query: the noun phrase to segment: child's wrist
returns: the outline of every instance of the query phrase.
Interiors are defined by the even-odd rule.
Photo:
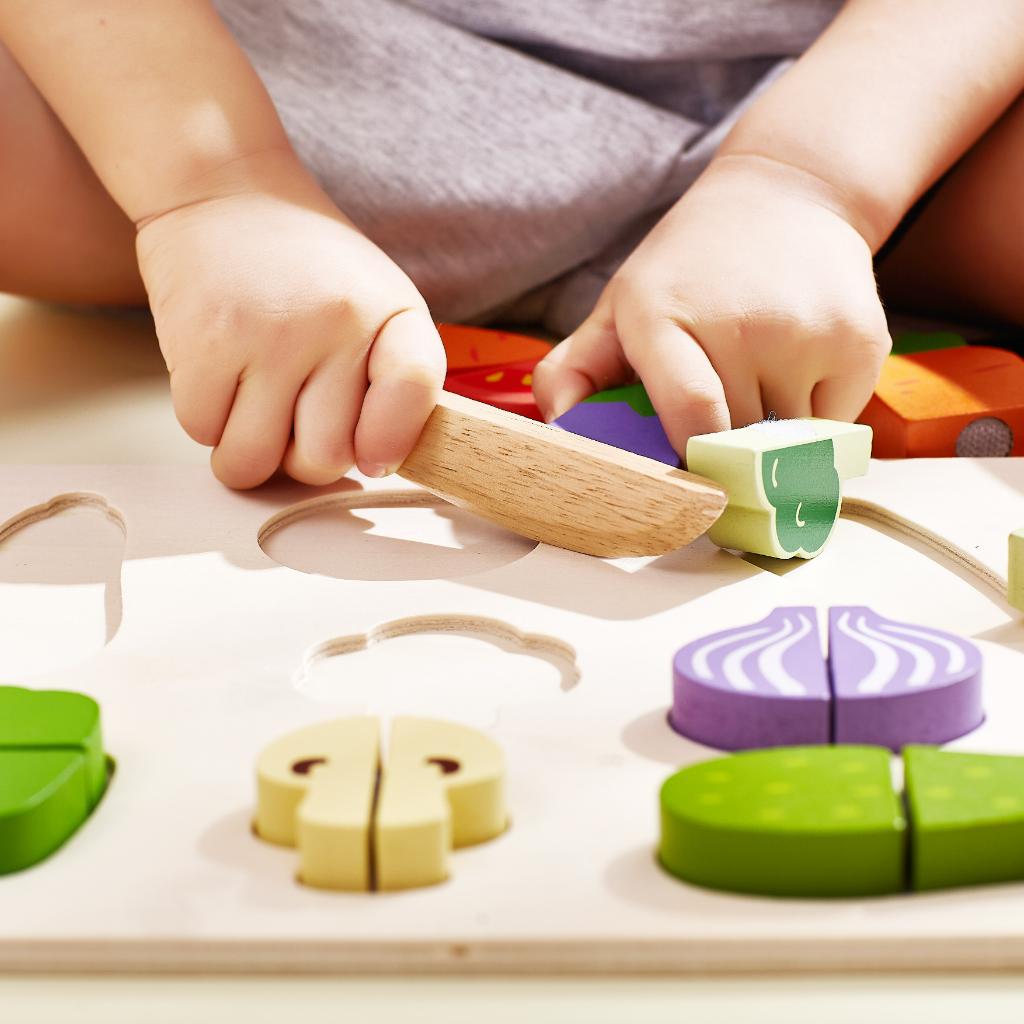
[[[841,182],[829,180],[796,162],[771,153],[739,151],[725,148],[720,150],[702,176],[702,182],[711,187],[718,183],[739,184],[746,190],[762,188],[767,192],[784,191],[787,195],[801,197],[831,211],[848,223],[863,239],[873,252],[877,251],[894,227],[892,215],[883,202],[858,193]]]
[[[331,205],[317,182],[301,162],[290,146],[285,143],[248,153],[240,153],[228,159],[204,166],[197,166],[178,184],[150,198],[148,207],[133,217],[137,231],[156,220],[178,210],[199,206],[212,201],[241,196],[263,194],[307,202],[313,207]]]

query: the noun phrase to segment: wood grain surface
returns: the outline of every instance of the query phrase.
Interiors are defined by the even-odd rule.
[[[531,539],[587,554],[610,557],[664,554],[689,543],[706,532],[726,507],[726,493],[712,481],[447,392],[443,394],[413,451],[397,472],[400,476]]]

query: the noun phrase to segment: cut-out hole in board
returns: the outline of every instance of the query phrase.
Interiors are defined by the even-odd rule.
[[[263,525],[258,540],[265,553],[279,564],[303,572],[351,580],[401,581],[461,577],[482,572],[514,562],[535,548],[537,544],[422,491],[398,490],[321,496],[283,510]]]
[[[0,680],[18,682],[79,664],[96,654],[117,632],[122,614],[120,577],[126,538],[124,521],[119,512],[98,495],[77,493],[57,496],[45,504],[27,509],[0,526]]]
[[[580,676],[573,647],[554,637],[525,633],[500,620],[453,614],[414,617],[386,623],[367,633],[337,638],[318,645],[307,653],[296,680],[298,690],[313,699],[358,714],[374,714],[387,718],[399,714],[449,719],[478,727],[494,725],[502,707],[545,701],[575,688]]]

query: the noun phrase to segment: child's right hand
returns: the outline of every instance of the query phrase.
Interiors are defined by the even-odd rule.
[[[344,217],[311,181],[266,190],[241,189],[161,214],[141,224],[136,249],[170,376],[175,413],[184,428],[197,442],[214,447],[211,464],[218,477],[230,487],[249,488],[264,482],[281,465],[293,478],[312,485],[335,481],[355,463],[368,476],[382,476],[398,467],[409,453],[435,403],[446,371],[443,347],[424,301],[406,274]]]
[[[533,370],[534,389],[542,411],[552,420],[596,390],[641,377],[675,451],[684,456],[690,436],[747,425],[768,416],[854,420],[870,397],[892,343],[874,279],[870,246],[817,179],[779,162],[735,157],[717,160],[661,220],[613,276],[588,319]]]

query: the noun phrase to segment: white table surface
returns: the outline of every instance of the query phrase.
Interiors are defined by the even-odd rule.
[[[860,1021],[1014,1022],[1024,1019],[1024,978],[991,975],[853,976],[796,975],[787,977],[635,978],[398,978],[24,977],[0,978],[0,1016],[13,1024],[118,1022],[235,1021],[257,1024],[289,1018],[308,1024],[341,1017],[436,1020],[452,1024],[487,1017],[491,1024],[522,1020],[651,1021],[759,1021],[763,1024],[826,1019],[832,1024]],[[208,452],[187,438],[174,421],[164,368],[150,324],[142,316],[77,313],[0,297],[0,463],[204,463]]]

